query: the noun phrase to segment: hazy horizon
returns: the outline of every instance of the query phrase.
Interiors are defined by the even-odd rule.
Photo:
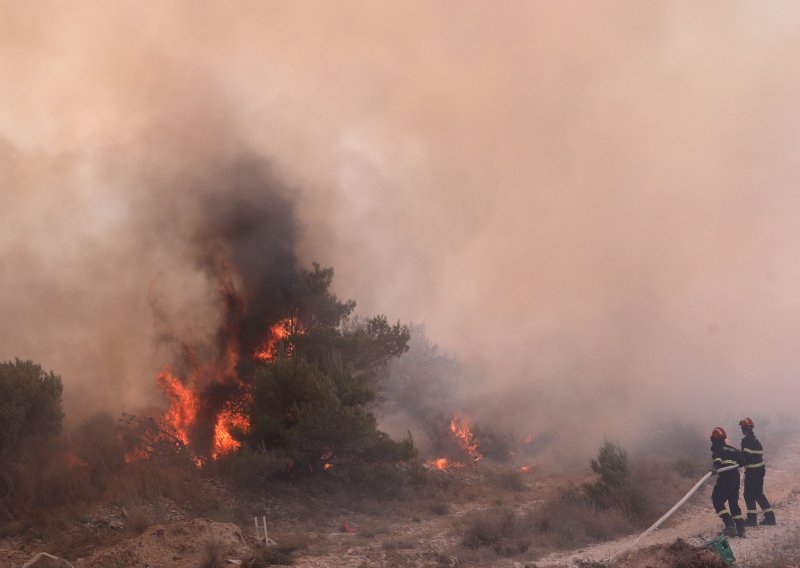
[[[195,264],[192,236],[206,221],[203,199],[238,199],[223,177],[231,164],[254,159],[268,169],[277,191],[291,203],[292,242],[299,261],[334,267],[336,294],[357,300],[359,313],[426,325],[428,337],[470,368],[471,379],[461,394],[479,420],[533,432],[561,424],[592,439],[623,436],[653,421],[674,419],[732,428],[741,414],[775,421],[792,414],[797,393],[795,336],[800,332],[800,235],[797,169],[800,83],[789,65],[800,57],[800,7],[784,3],[511,2],[490,6],[482,2],[396,3],[175,2],[162,6],[0,2],[0,260],[5,268],[0,279],[0,359],[30,358],[63,375],[68,413],[132,410],[160,402],[153,374],[168,361],[148,297],[155,290],[170,321],[188,336],[208,334],[218,322],[212,283]]]

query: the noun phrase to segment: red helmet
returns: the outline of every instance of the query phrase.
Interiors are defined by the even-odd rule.
[[[715,427],[711,434],[711,439],[721,439],[723,440],[727,438],[727,434],[723,428],[718,426],[719,427]]]
[[[748,427],[752,428],[754,427],[754,423],[752,419],[748,417],[746,417],[739,422],[740,427]]]

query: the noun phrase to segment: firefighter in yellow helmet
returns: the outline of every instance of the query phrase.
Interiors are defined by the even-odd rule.
[[[725,525],[724,533],[728,536],[745,537],[745,525],[744,518],[738,503],[740,484],[740,475],[737,467],[718,473],[717,480],[712,492],[712,502],[716,512],[721,518]],[[721,427],[715,427],[710,436],[714,471],[730,466],[739,466],[743,465],[743,459],[739,450],[725,443],[727,436],[725,430]]]
[[[741,442],[741,447],[745,462],[744,497],[747,510],[746,526],[756,526],[757,514],[756,504],[761,507],[764,517],[760,524],[765,525],[776,525],[775,515],[768,500],[763,492],[763,486],[765,474],[765,465],[762,445],[754,434],[754,421],[748,417],[739,422],[744,437]]]

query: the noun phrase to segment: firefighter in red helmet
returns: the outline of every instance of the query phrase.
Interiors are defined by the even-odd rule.
[[[728,536],[745,537],[745,522],[738,501],[740,485],[740,475],[737,467],[719,473],[717,480],[712,492],[712,502],[716,512],[721,518],[725,525],[724,533]],[[743,465],[743,459],[739,450],[725,443],[727,436],[725,430],[721,427],[715,427],[711,434],[711,448],[714,471],[730,466],[739,466]]]
[[[756,504],[761,507],[764,517],[760,524],[765,525],[776,525],[775,515],[768,500],[763,492],[763,486],[765,474],[765,466],[762,443],[754,436],[754,421],[748,417],[739,422],[744,437],[741,442],[741,447],[745,462],[744,491],[744,498],[747,510],[746,526],[755,526],[757,518]]]

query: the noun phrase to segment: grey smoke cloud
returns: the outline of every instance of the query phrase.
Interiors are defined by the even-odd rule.
[[[32,357],[62,373],[75,401],[133,406],[154,402],[152,375],[166,356],[155,347],[146,290],[156,282],[174,319],[199,336],[214,329],[213,291],[186,249],[200,217],[194,192],[215,168],[249,152],[267,158],[296,204],[300,259],[335,266],[338,295],[357,299],[360,311],[426,323],[429,336],[478,371],[464,396],[480,398],[486,418],[542,430],[558,415],[594,437],[623,435],[630,425],[667,416],[729,425],[740,413],[773,417],[794,407],[798,299],[797,158],[800,84],[791,66],[800,54],[796,7],[787,3],[682,5],[670,2],[510,3],[490,7],[481,2],[288,4],[283,2],[181,3],[151,7],[8,3],[0,7],[0,164],[0,258],[3,262],[0,357]],[[754,382],[764,393],[752,398]]]

